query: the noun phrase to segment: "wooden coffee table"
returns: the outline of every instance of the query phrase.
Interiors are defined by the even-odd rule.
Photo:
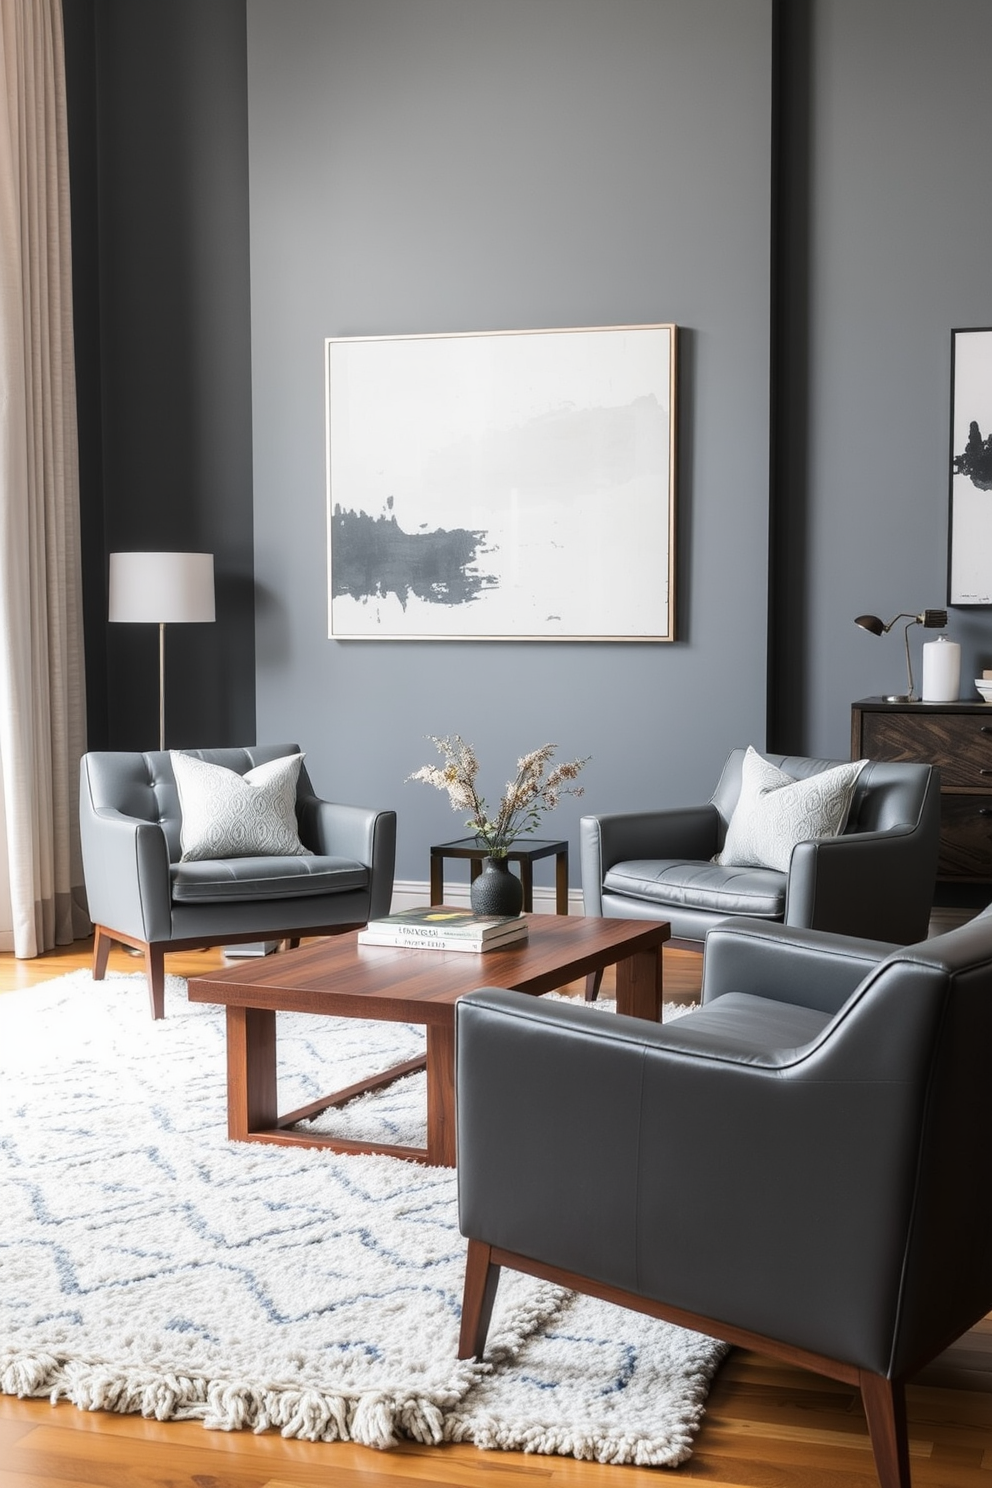
[[[616,964],[618,1012],[658,1021],[662,1012],[662,945],[671,935],[667,922],[528,914],[529,940],[480,954],[359,945],[356,931],[334,936],[270,957],[188,980],[188,999],[226,1006],[228,1131],[230,1139],[327,1148],[344,1153],[381,1153],[436,1165],[455,1165],[454,1006],[459,997],[479,987],[494,986],[539,995]],[[427,1053],[280,1117],[277,1104],[276,1013],[282,1011],[426,1025]],[[427,1067],[427,1147],[415,1148],[290,1130],[296,1123]]]

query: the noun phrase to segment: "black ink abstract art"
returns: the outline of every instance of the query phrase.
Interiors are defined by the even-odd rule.
[[[347,596],[364,605],[375,605],[393,595],[405,613],[411,598],[435,605],[454,606],[469,604],[498,582],[496,576],[479,571],[479,557],[486,541],[486,531],[455,528],[405,532],[392,514],[393,498],[387,500],[387,513],[377,517],[336,506],[331,517],[332,598]]]
[[[953,605],[992,605],[992,329],[965,329],[952,332],[952,360],[949,571],[948,602]]]
[[[984,439],[978,422],[973,419],[969,426],[969,436],[965,448],[960,454],[953,457],[951,473],[963,475],[981,491],[992,491],[992,435]]]

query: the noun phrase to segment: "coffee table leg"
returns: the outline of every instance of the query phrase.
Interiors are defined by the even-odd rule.
[[[443,1025],[431,1024],[427,1026],[427,1161],[429,1165],[454,1167],[456,1158],[455,1137],[454,1049],[454,1021],[452,1008],[451,1024]]]
[[[617,963],[617,1012],[646,1019],[656,1022],[661,1020],[662,1009],[662,956],[659,948],[636,953]]]
[[[227,1005],[227,1028],[228,1134],[230,1140],[248,1140],[252,1133],[274,1129],[277,1123],[276,1036],[276,1014],[272,1010]]]

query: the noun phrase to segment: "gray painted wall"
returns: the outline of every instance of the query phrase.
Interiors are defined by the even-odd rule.
[[[247,0],[108,0],[66,0],[92,743],[145,744],[155,735],[154,635],[106,624],[106,550],[129,546],[212,546],[220,555],[222,623],[170,635],[170,709],[182,742],[237,742],[256,734],[300,739],[323,788],[400,808],[400,875],[424,877],[427,843],[460,830],[440,796],[403,778],[430,755],[425,734],[459,729],[482,750],[486,782],[497,793],[518,752],[554,738],[566,755],[592,753],[583,801],[566,803],[547,826],[572,836],[580,811],[682,801],[707,789],[730,743],[846,756],[851,700],[904,685],[901,630],[880,641],[855,629],[852,617],[945,603],[950,329],[992,323],[992,203],[985,188],[992,107],[986,76],[992,25],[988,0],[423,0]],[[655,321],[682,325],[678,643],[668,646],[334,643],[325,638],[323,339],[328,335]],[[948,629],[965,646],[964,683],[992,661],[992,610],[955,610]],[[766,668],[766,615],[775,628]]]
[[[248,59],[258,737],[299,740],[319,788],[337,796],[399,809],[398,877],[426,879],[428,844],[463,833],[443,796],[404,777],[434,755],[425,735],[460,731],[481,753],[484,789],[497,797],[519,754],[552,739],[565,757],[590,755],[584,799],[562,803],[546,832],[572,839],[580,812],[677,803],[708,796],[728,749],[741,741],[764,745],[767,600],[771,0],[362,0],[248,0]],[[328,336],[619,324],[672,319],[681,326],[679,641],[671,645],[335,642],[326,638],[323,342]]]
[[[906,673],[902,624],[880,640],[855,628],[852,617],[867,610],[884,618],[946,604],[950,344],[952,327],[992,326],[992,199],[987,188],[992,119],[987,60],[992,53],[992,6],[981,0],[816,0],[811,8],[810,323],[807,547],[793,556],[805,577],[805,613],[795,618],[807,633],[801,674],[791,679],[804,698],[803,746],[817,752],[847,754],[851,702],[859,697],[904,690]],[[960,608],[950,612],[948,634],[963,644],[962,695],[978,700],[970,681],[992,662],[992,611]],[[925,633],[916,626],[910,633],[917,681]]]

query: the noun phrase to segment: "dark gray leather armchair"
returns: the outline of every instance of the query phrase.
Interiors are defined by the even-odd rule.
[[[457,1132],[460,1227],[469,1240],[460,1355],[481,1357],[501,1266],[517,1269],[797,1363],[860,1387],[883,1488],[910,1488],[904,1382],[992,1309],[992,1097],[987,1068],[992,1041],[992,917],[988,912],[961,929],[905,949],[744,920],[712,930],[707,938],[701,1009],[666,1025],[607,1015],[589,1007],[485,988],[462,999],[456,1008]]]
[[[788,874],[770,868],[724,867],[710,861],[721,850],[740,791],[744,749],[730,754],[714,794],[706,804],[682,809],[583,817],[580,824],[581,871],[585,914],[611,917],[663,919],[671,923],[672,943],[699,947],[711,926],[734,915],[907,944],[926,937],[937,867],[939,824],[939,778],[936,769],[924,764],[869,761],[859,778],[843,835],[804,842],[794,847]],[[841,762],[793,756],[764,756],[796,779],[805,779]]]
[[[393,887],[396,813],[327,802],[316,797],[304,765],[297,784],[296,812],[301,841],[314,857],[256,857],[180,863],[181,807],[169,753],[89,752],[81,761],[80,822],[84,873],[90,916],[95,926],[93,978],[102,980],[113,940],[143,950],[153,1017],[164,1014],[164,953],[207,946],[328,934],[362,926],[370,919],[389,913]],[[240,773],[299,751],[294,743],[238,748],[181,751]]]

